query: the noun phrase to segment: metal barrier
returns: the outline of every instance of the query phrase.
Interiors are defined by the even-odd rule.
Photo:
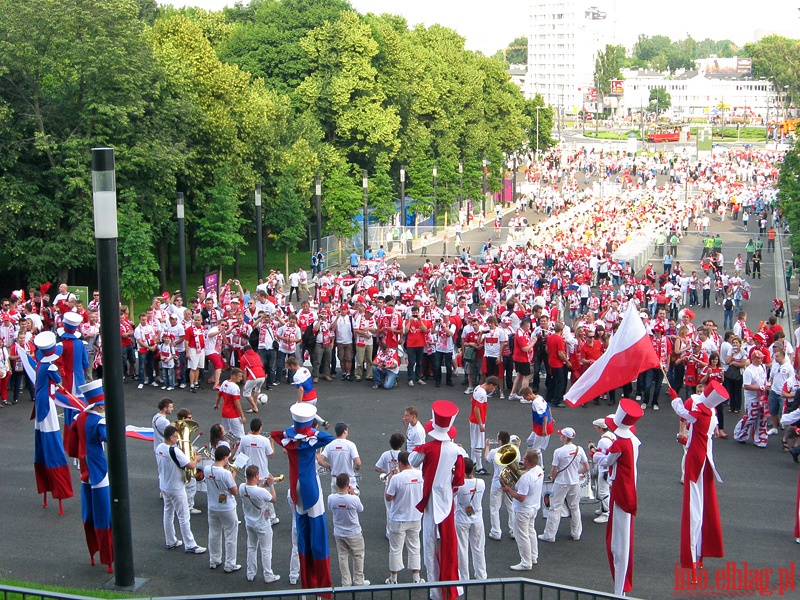
[[[318,596],[329,597],[333,600],[427,600],[431,589],[443,587],[441,583],[426,583],[415,584],[374,585],[363,587],[351,587],[307,589],[299,589],[204,595],[139,598],[131,596],[132,600],[253,600],[262,598],[296,600]],[[607,593],[523,578],[503,578],[501,579],[475,580],[457,583],[465,589],[462,597],[466,600],[610,600],[623,598],[612,593]],[[92,597],[0,585],[3,600],[93,600]]]

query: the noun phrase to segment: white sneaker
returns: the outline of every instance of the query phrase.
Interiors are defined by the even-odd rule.
[[[280,575],[274,574],[270,575],[266,575],[264,579],[265,583],[269,584],[280,580],[281,579]]]
[[[187,548],[185,549],[185,553],[190,554],[202,554],[206,552],[208,550],[204,547],[200,546],[196,546],[192,548]]]
[[[595,512],[596,515],[600,515],[603,514],[603,510],[601,509],[596,509]]]
[[[499,399],[505,399],[505,395],[501,390],[499,393]]]
[[[656,405],[652,405],[654,406],[652,407],[654,411],[656,411],[660,410],[659,405],[655,404]]]
[[[425,381],[421,379],[417,381],[418,384],[423,386],[427,385]]]
[[[186,388],[186,384],[184,383],[182,383],[179,385],[180,389],[184,389]]]
[[[769,429],[767,433],[769,435],[774,435],[778,434],[778,432],[777,428],[772,427],[774,428]]]
[[[144,385],[140,383],[137,387],[139,389],[143,389]]]
[[[464,392],[465,395],[468,395],[473,393],[474,392],[474,388],[472,387],[468,387]]]
[[[509,400],[518,400],[521,398],[518,394],[514,393],[510,393],[508,397]]]
[[[270,522],[272,525],[276,525],[280,523],[280,519],[276,517],[275,518],[270,520]]]
[[[642,402],[641,404],[641,408],[644,410],[648,409],[647,408],[647,404],[646,402]]]
[[[526,566],[521,563],[518,564],[510,566],[511,571],[512,570],[519,571],[527,571],[532,570],[532,566]]]
[[[413,380],[409,380],[408,382],[408,386],[410,387],[414,387],[414,382]]]
[[[385,580],[385,584],[393,585],[398,583],[397,582],[396,578],[395,578],[390,577]]]
[[[190,516],[191,515],[195,515],[202,514],[202,511],[193,507],[194,508],[189,509]]]
[[[609,517],[607,513],[605,513],[600,515],[594,519],[592,520],[596,523],[607,523],[609,519]]]
[[[225,567],[224,570],[225,573],[230,573],[235,572],[241,569],[242,568],[240,564],[236,564],[234,565]]]
[[[299,582],[298,581],[299,578],[295,576],[291,576],[290,575],[289,580],[290,585],[295,585]]]
[[[364,579],[361,585],[364,586],[368,586],[370,585],[370,581],[365,579]]]

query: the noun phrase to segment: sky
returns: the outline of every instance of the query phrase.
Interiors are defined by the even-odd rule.
[[[728,3],[691,0],[672,0],[667,3],[663,2],[634,0],[586,0],[587,7],[594,6],[607,13],[610,20],[616,12],[616,29],[620,43],[631,47],[639,34],[654,35],[663,34],[675,39],[684,39],[688,33],[698,41],[708,37],[716,40],[730,39],[739,45],[756,40],[756,30],[796,38],[800,37],[800,0],[768,0],[761,3]],[[428,26],[437,23],[452,28],[466,38],[466,48],[491,55],[520,35],[527,36],[530,0],[506,0],[495,5],[484,0],[349,0],[359,13],[369,12],[399,14],[406,18],[411,26],[422,23]],[[211,10],[217,10],[228,4],[233,4],[235,0],[170,0],[174,6],[192,5]]]

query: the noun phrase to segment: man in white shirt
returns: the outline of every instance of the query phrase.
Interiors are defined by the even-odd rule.
[[[563,445],[554,452],[551,472],[551,476],[554,480],[554,485],[547,524],[544,533],[538,536],[539,541],[554,542],[561,518],[562,507],[566,504],[569,508],[571,521],[571,535],[574,540],[579,540],[582,533],[582,526],[579,502],[579,475],[589,471],[589,464],[585,453],[582,447],[576,446],[573,442],[576,434],[573,428],[568,427],[557,431]]]
[[[163,523],[167,549],[177,548],[185,544],[185,553],[200,554],[206,552],[206,548],[202,547],[197,544],[191,531],[189,511],[184,482],[184,468],[194,469],[196,465],[195,461],[190,461],[183,453],[178,446],[179,435],[176,428],[172,425],[168,425],[165,429],[163,439],[156,449],[156,455],[159,477],[159,485],[164,501],[164,514]],[[175,535],[174,519],[177,515],[183,541],[177,539]]]
[[[343,304],[332,322],[332,326],[335,331],[335,341],[337,350],[337,354],[342,372],[341,380],[354,380],[354,376],[351,372],[353,367],[354,353],[353,343],[354,339],[353,322],[350,315],[350,308],[348,304]]]
[[[390,577],[386,580],[386,584],[397,584],[397,574],[404,568],[402,557],[404,545],[407,550],[408,567],[412,572],[412,581],[416,583],[420,582],[420,534],[422,514],[416,507],[423,497],[423,480],[421,471],[413,468],[408,462],[409,452],[401,452],[398,456],[399,473],[390,474],[384,497],[389,504],[389,559]]]
[[[348,439],[349,435],[349,430],[346,423],[340,422],[335,425],[336,440],[326,446],[318,456],[319,465],[331,469],[331,487],[332,493],[336,493],[338,489],[336,481],[337,475],[346,474],[350,480],[349,484],[357,493],[358,488],[354,473],[361,469],[361,460],[356,445]]]
[[[208,513],[210,560],[210,568],[215,569],[223,562],[223,538],[225,550],[224,561],[224,572],[229,573],[241,570],[241,565],[236,563],[238,539],[238,524],[235,496],[239,494],[232,473],[226,468],[230,454],[230,447],[218,444],[214,454],[215,461],[213,465],[209,467],[206,473]]]
[[[276,575],[272,570],[272,536],[271,519],[274,515],[274,507],[277,497],[274,486],[274,479],[270,474],[266,478],[266,488],[259,486],[260,471],[258,466],[250,463],[245,470],[247,481],[239,485],[239,496],[241,496],[247,536],[247,551],[246,574],[248,581],[253,581],[257,571],[257,561],[259,552],[261,556],[263,574],[265,583],[272,583],[280,580],[280,575]]]
[[[783,405],[783,399],[781,395],[785,382],[794,375],[794,370],[791,364],[787,359],[785,349],[781,346],[776,346],[773,355],[773,360],[768,379],[770,416],[773,427],[768,430],[768,435],[774,435],[778,433],[778,427],[782,413]]]
[[[332,515],[334,528],[333,533],[336,544],[339,566],[343,587],[370,585],[369,581],[364,579],[364,569],[365,545],[359,520],[358,513],[363,512],[363,506],[356,492],[350,483],[349,475],[341,473],[334,479],[337,491],[328,497],[328,508]],[[352,558],[352,578],[351,576],[350,562]]]
[[[487,440],[484,452],[484,457],[487,463],[492,465],[493,473],[490,489],[490,530],[489,537],[494,540],[500,540],[502,535],[502,530],[500,524],[500,510],[501,504],[504,505],[508,516],[508,523],[509,535],[514,539],[513,523],[512,502],[510,497],[502,491],[499,476],[503,468],[494,461],[495,456],[497,452],[497,448],[510,443],[510,434],[506,431],[499,431],[496,440],[496,447],[492,448],[491,440]]]
[[[424,427],[418,418],[418,410],[412,406],[408,406],[404,411],[403,422],[407,424],[406,439],[406,449],[410,454],[419,445],[424,444],[426,435]]]
[[[242,437],[236,451],[235,458],[242,454],[248,457],[248,466],[255,465],[258,469],[261,476],[265,478],[270,475],[269,466],[269,457],[274,455],[273,441],[269,438],[261,435],[263,426],[261,419],[255,418],[250,421],[250,432]],[[279,520],[273,507],[270,511],[270,525],[278,524]]]
[[[467,457],[465,461],[465,483],[457,489],[455,495],[455,520],[458,539],[459,579],[464,580],[469,580],[469,564],[468,555],[471,550],[475,579],[487,579],[484,549],[485,543],[485,536],[482,512],[482,500],[485,489],[485,481],[474,478],[474,462]]]
[[[516,485],[514,490],[504,485],[501,489],[513,499],[512,508],[514,516],[514,530],[518,549],[520,556],[520,562],[510,567],[514,571],[530,570],[538,561],[538,543],[535,528],[535,519],[540,506],[544,478],[543,469],[538,465],[539,455],[535,450],[527,450],[523,459],[525,470]]]
[[[743,444],[752,436],[755,445],[762,448],[766,448],[768,440],[767,417],[761,398],[766,394],[767,371],[762,363],[764,356],[760,350],[753,350],[750,355],[751,364],[746,367],[742,375],[743,379],[743,393],[745,416],[737,424],[734,430],[734,439]]]

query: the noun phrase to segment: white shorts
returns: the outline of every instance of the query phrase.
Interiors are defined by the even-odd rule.
[[[243,425],[240,418],[222,418],[221,423],[225,429],[227,431],[231,432],[236,438],[241,439],[245,434]]]
[[[257,379],[248,379],[245,383],[242,395],[244,397],[248,397],[254,394],[256,395],[260,393],[265,380],[265,378],[259,378]]]
[[[469,422],[470,432],[470,446],[474,449],[481,448],[481,449],[485,447],[485,432],[480,432],[481,425],[474,423]]]
[[[190,370],[196,370],[201,368],[203,361],[205,357],[205,352],[202,350],[199,351],[196,349],[189,347],[187,353],[187,365]]]

